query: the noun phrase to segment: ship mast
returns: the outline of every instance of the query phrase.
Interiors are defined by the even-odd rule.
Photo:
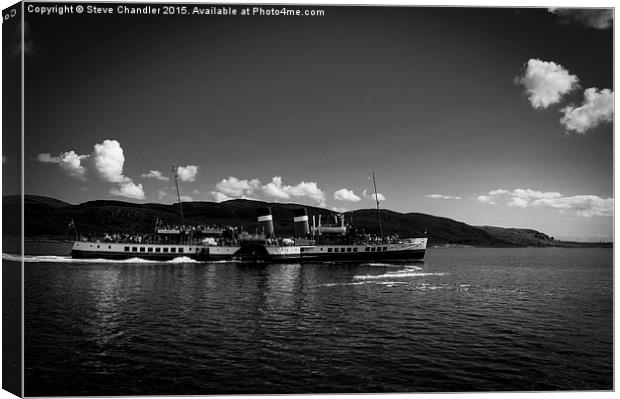
[[[374,171],[373,169],[372,174],[373,182],[375,198],[376,202],[377,214],[380,232],[380,236],[382,237],[383,235],[383,231],[382,227],[381,216],[377,191],[375,176]]]
[[[172,168],[172,172],[174,177],[176,188],[178,201],[180,214],[181,224],[182,225],[184,225],[184,218],[180,196],[178,183],[177,178],[177,172],[175,166],[173,162]]]

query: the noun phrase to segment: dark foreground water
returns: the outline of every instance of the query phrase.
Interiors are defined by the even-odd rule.
[[[397,264],[295,264],[257,265],[226,263],[171,263],[76,262],[63,257],[30,256],[25,271],[25,395],[68,395],[270,393],[576,390],[609,390],[613,388],[613,270],[611,249],[430,249],[425,263]]]

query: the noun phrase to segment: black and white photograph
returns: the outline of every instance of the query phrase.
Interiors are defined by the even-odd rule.
[[[305,3],[59,2],[2,2],[2,389],[20,397],[447,393],[568,392],[614,393],[614,4],[547,6]]]

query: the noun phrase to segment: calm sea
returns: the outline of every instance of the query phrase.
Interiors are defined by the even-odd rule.
[[[396,264],[285,264],[263,265],[224,263],[198,263],[181,259],[171,262],[149,263],[98,261],[75,261],[63,256],[28,255],[25,271],[25,395],[69,395],[380,392],[524,391],[529,390],[613,390],[613,253],[611,249],[429,249],[425,263]]]

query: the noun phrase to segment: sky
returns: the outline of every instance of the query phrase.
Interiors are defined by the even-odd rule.
[[[357,7],[312,6],[325,11],[324,17],[163,15],[26,15],[25,76],[25,193],[54,197],[75,204],[97,199],[171,203],[177,200],[171,170],[174,163],[184,201],[222,201],[237,198],[299,203],[343,211],[374,207],[371,173],[374,169],[382,208],[400,212],[418,212],[451,218],[474,225],[532,228],[560,239],[606,241],[613,237],[613,14],[610,10],[485,8]],[[10,155],[2,163],[10,168]]]

